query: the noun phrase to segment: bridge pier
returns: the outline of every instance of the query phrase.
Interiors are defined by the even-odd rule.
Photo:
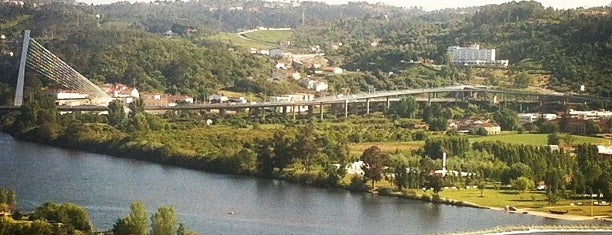
[[[370,112],[370,99],[368,98],[366,98],[366,114],[368,114],[369,116]]]
[[[294,121],[296,118],[296,109],[295,105],[292,105],[292,117]]]
[[[388,96],[386,98],[386,107],[385,105],[386,111],[390,109],[390,100]]]
[[[321,122],[323,119],[323,102],[321,102],[319,106],[320,118]]]
[[[348,99],[346,100],[345,101],[345,106],[344,104],[345,112],[345,118],[348,118],[348,103],[349,103]]]
[[[266,108],[264,107],[263,106],[261,111],[262,113],[262,120],[264,120],[265,122],[266,116]]]
[[[308,105],[308,116],[310,119],[313,115],[314,109],[314,105]]]

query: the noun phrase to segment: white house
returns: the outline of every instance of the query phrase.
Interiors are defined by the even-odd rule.
[[[297,80],[301,79],[301,74],[298,72],[294,72],[296,73],[292,73],[291,77],[295,80]]]
[[[208,99],[210,103],[225,103],[229,101],[229,98],[227,96],[214,94],[210,96],[209,95]]]
[[[360,160],[361,161],[354,162],[349,164],[345,167],[347,174],[356,174],[363,175],[364,173],[363,169],[361,168],[364,166],[364,162]]]
[[[325,81],[308,80],[306,83],[307,90],[308,88],[317,92],[328,90],[329,86],[327,82]]]

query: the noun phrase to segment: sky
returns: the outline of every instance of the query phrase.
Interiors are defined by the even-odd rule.
[[[421,6],[425,10],[433,10],[447,8],[467,7],[474,6],[480,6],[490,4],[500,4],[511,0],[365,0],[370,3],[382,3],[395,6],[411,7],[412,6]],[[603,6],[610,4],[612,0],[536,0],[546,7],[550,6],[554,8],[568,9],[569,8]],[[330,4],[343,4],[352,1],[352,2],[365,1],[363,0],[313,0],[311,1],[324,2]],[[80,2],[99,4],[105,4],[126,0],[76,0]],[[128,0],[134,2],[149,2],[154,0]],[[289,2],[289,0],[278,0],[281,1]]]

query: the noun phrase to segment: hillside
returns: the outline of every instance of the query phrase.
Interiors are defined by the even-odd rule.
[[[107,5],[90,5],[67,1],[29,1],[23,7],[0,2],[0,31],[6,38],[0,44],[0,83],[15,83],[18,56],[13,56],[19,51],[21,34],[24,29],[32,29],[33,37],[94,82],[118,82],[137,85],[140,90],[196,95],[200,99],[221,89],[248,90],[270,95],[298,89],[297,82],[273,81],[275,59],[264,56],[251,54],[247,48],[269,49],[280,47],[287,52],[312,53],[312,47],[324,54],[329,67],[341,67],[349,72],[342,75],[316,77],[330,81],[330,86],[338,90],[360,91],[409,88],[458,83],[498,83],[512,88],[513,79],[523,72],[534,76],[532,85],[564,91],[575,91],[584,84],[589,94],[610,96],[612,53],[611,34],[609,8],[570,10],[554,10],[533,2],[510,3],[465,9],[450,9],[431,12],[363,3],[337,5],[309,2],[292,4],[257,1],[232,1],[206,0],[195,2],[116,3]],[[447,65],[446,49],[452,45],[466,46],[477,42],[485,48],[497,48],[497,58],[510,60],[510,68],[499,71],[481,71]],[[257,31],[238,37],[237,33],[259,27],[291,28],[291,31]],[[10,90],[0,89],[0,99],[10,97]],[[309,68],[295,68],[299,73],[314,74]],[[32,85],[48,83],[28,79]],[[432,70],[432,64],[442,65]],[[243,84],[250,87],[234,87]]]

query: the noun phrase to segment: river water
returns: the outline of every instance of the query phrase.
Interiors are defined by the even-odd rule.
[[[128,214],[130,202],[137,200],[144,201],[150,214],[163,205],[173,205],[181,221],[189,228],[201,234],[424,234],[471,230],[505,225],[578,223],[525,215],[508,214],[498,211],[441,205],[411,200],[357,193],[334,189],[322,189],[280,181],[214,174],[131,160],[115,158],[108,156],[67,150],[18,141],[0,132],[0,187],[8,187],[17,190],[18,207],[23,210],[30,210],[47,201],[72,202],[87,208],[94,226],[98,229],[110,229],[117,218]]]

